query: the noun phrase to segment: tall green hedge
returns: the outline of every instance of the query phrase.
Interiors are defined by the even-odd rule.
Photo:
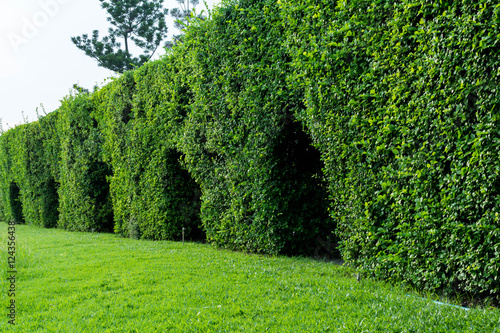
[[[5,132],[0,137],[0,197],[4,218],[51,226],[57,218],[55,188],[59,188],[59,227],[75,230],[112,230],[125,236],[156,239],[178,239],[183,227],[192,238],[206,236],[208,241],[223,247],[263,253],[309,254],[328,243],[325,235],[335,234],[346,262],[375,277],[405,282],[423,289],[500,296],[500,109],[498,85],[500,73],[500,6],[492,1],[413,1],[243,0],[223,2],[206,21],[192,21],[183,41],[163,58],[127,73],[92,94],[82,93],[66,97],[55,115]]]
[[[99,130],[97,121],[93,114],[95,108],[90,93],[79,93],[64,98],[58,111],[59,115],[58,129],[61,143],[61,151],[59,199],[60,214],[58,226],[69,230],[90,231],[113,231],[113,212],[107,179],[111,174],[110,168],[103,160],[103,136]]]
[[[9,143],[11,139],[11,131],[4,131],[0,137],[0,195],[1,203],[0,207],[2,210],[1,216],[3,221],[12,221],[12,216],[10,200],[10,185],[12,181],[11,174],[12,161]]]
[[[499,294],[500,289],[500,164],[499,70],[500,66],[499,41],[500,6],[494,1],[359,1],[341,2],[301,0],[280,0],[287,40],[286,45],[293,59],[289,85],[297,89],[304,89],[306,108],[299,116],[307,124],[316,146],[321,151],[332,197],[331,212],[339,227],[343,256],[348,262],[374,276],[407,282],[426,289],[465,292],[476,295]]]
[[[174,56],[163,60],[149,63],[134,72],[129,72],[105,87],[96,95],[95,100],[100,105],[98,113],[105,139],[104,151],[107,162],[112,166],[113,176],[109,178],[115,216],[115,232],[136,238],[159,239],[180,239],[184,227],[185,237],[199,239],[203,238],[199,217],[199,187],[179,163],[180,154],[176,148],[176,138],[179,134],[180,125],[185,114],[184,105],[188,97],[174,66]]]
[[[185,154],[184,163],[202,188],[201,218],[209,241],[220,246],[247,251],[269,253],[311,254],[318,245],[317,238],[330,233],[335,227],[327,212],[326,193],[321,184],[321,163],[318,152],[310,145],[310,140],[293,117],[294,110],[302,106],[301,98],[285,86],[289,59],[282,44],[284,34],[276,1],[225,2],[220,9],[214,11],[210,20],[191,25],[183,44],[175,51],[187,55],[182,75],[186,77],[194,95],[192,104],[184,125],[184,134],[180,141],[180,149]]]
[[[57,112],[53,112],[32,123],[21,125],[7,131],[0,136],[0,175],[3,216],[6,220],[12,220],[51,228],[57,224],[58,212],[57,176],[59,167],[60,148],[57,132]]]
[[[22,166],[24,169],[23,193],[22,204],[24,217],[27,223],[47,227],[53,227],[57,225],[58,217],[58,185],[56,181],[57,172],[57,168],[59,161],[59,145],[56,127],[57,125],[57,112],[54,112],[34,122],[27,124],[24,128],[22,142],[17,148],[21,151]]]
[[[24,130],[27,125],[21,125],[2,133],[0,140],[0,167],[1,165],[0,176],[2,197],[3,217],[8,221],[13,221],[17,223],[25,223],[23,212],[23,192],[21,189],[25,181],[25,169],[23,166],[22,152],[24,141]]]

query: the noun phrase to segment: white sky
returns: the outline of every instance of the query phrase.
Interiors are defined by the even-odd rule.
[[[76,83],[85,88],[90,89],[96,84],[101,86],[105,79],[116,74],[99,66],[95,60],[87,56],[71,42],[71,37],[87,34],[91,35],[93,30],[99,30],[101,37],[107,35],[108,25],[106,11],[100,7],[100,0],[0,0],[0,117],[4,130],[25,122],[26,117],[29,121],[37,120],[36,109],[43,115],[40,103],[48,113],[58,108],[63,97],[69,94],[72,86]],[[164,0],[164,6],[169,9],[178,7],[177,0]],[[173,26],[173,22],[170,18],[169,27],[169,38],[178,32]],[[218,4],[220,0],[207,0],[208,7],[213,8],[213,3]],[[198,13],[206,7],[201,0],[196,9]],[[164,51],[160,50],[152,59],[157,59]]]

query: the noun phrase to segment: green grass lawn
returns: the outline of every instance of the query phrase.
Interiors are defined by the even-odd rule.
[[[403,289],[367,279],[358,282],[348,268],[304,258],[270,257],[218,250],[208,245],[188,243],[140,241],[120,238],[115,235],[72,232],[28,226],[16,226],[16,265],[18,271],[16,285],[16,327],[8,324],[7,312],[9,283],[7,279],[7,224],[0,222],[1,270],[1,307],[5,314],[0,322],[0,332],[243,332],[500,332],[500,311],[496,309],[473,309],[469,311],[449,306],[438,305],[429,300],[407,296]]]

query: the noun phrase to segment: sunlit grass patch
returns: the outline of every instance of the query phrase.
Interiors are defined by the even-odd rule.
[[[15,332],[242,332],[500,332],[500,312],[496,309],[476,309],[466,310],[435,304],[429,300],[406,296],[405,290],[380,282],[364,279],[358,282],[349,268],[305,258],[271,257],[219,250],[205,244],[143,241],[120,238],[112,234],[82,233],[17,225],[18,272],[16,302],[18,306]],[[6,263],[6,224],[0,224],[0,247],[2,251],[2,262]],[[2,304],[7,305],[6,281],[2,278]],[[12,330],[5,317],[0,322],[0,331]],[[6,275],[6,265],[2,264],[0,271],[2,277]]]

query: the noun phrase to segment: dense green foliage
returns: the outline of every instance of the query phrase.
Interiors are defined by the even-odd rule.
[[[3,216],[9,221],[13,221],[17,223],[25,223],[24,217],[25,211],[23,207],[24,199],[26,195],[25,189],[28,185],[26,181],[26,161],[24,152],[26,140],[25,133],[27,125],[21,125],[2,134],[1,138],[0,159],[2,168],[0,172],[2,185],[2,196]]]
[[[7,131],[0,137],[1,197],[3,217],[51,227],[57,214],[45,208],[57,206],[55,192],[58,187],[60,227],[78,230],[110,230],[136,238],[179,239],[183,227],[192,238],[202,236],[201,224],[209,242],[222,247],[260,253],[311,254],[320,247],[331,253],[335,241],[347,263],[374,277],[406,282],[418,288],[499,298],[500,292],[500,93],[497,88],[500,74],[500,6],[490,0],[441,2],[289,0],[227,1],[206,20],[193,20],[181,42],[160,60],[128,72],[96,92],[66,97],[56,116]]]
[[[19,177],[16,178],[13,172],[14,154],[16,150],[16,138],[21,129],[20,127],[8,131],[3,133],[0,137],[0,180],[1,184],[0,189],[2,214],[2,218],[6,221],[15,221],[19,223],[23,222],[22,213],[22,207],[19,199],[20,195],[20,189],[16,182],[20,180]]]
[[[80,93],[73,96],[71,95],[64,99],[58,111],[59,115],[59,133],[61,141],[60,187],[59,191],[60,217],[57,225],[70,230],[89,231],[113,231],[113,212],[107,179],[111,172],[110,168],[103,160],[102,146],[103,142],[102,133],[99,131],[97,121],[92,114],[94,107],[90,94]]]
[[[57,184],[55,178],[59,169],[53,167],[58,165],[59,160],[58,157],[59,143],[57,140],[56,129],[57,113],[53,113],[24,127],[22,143],[17,148],[21,154],[22,166],[24,173],[24,181],[22,182],[23,198],[23,213],[24,217],[28,223],[46,227],[53,227],[57,224],[58,218],[58,203]]]
[[[347,261],[374,276],[406,281],[418,287],[466,292],[476,294],[500,293],[500,163],[500,126],[498,79],[500,74],[499,39],[500,5],[491,1],[413,2],[373,1],[336,2],[303,0],[291,1],[281,0],[289,50],[292,57],[293,72],[289,79],[291,85],[305,90],[306,110],[299,115],[311,132],[315,144],[321,152],[332,197],[332,215],[338,223],[343,255]]]
[[[283,32],[275,1],[241,1],[237,4],[231,3],[214,13],[210,20],[190,27],[183,45],[174,51],[183,51],[188,55],[186,72],[194,97],[180,144],[186,166],[202,188],[202,219],[209,241],[221,246],[253,252],[311,254],[317,245],[316,237],[330,234],[335,228],[327,213],[326,194],[321,185],[321,164],[319,156],[293,116],[293,110],[301,106],[301,99],[285,86],[288,58],[282,46]]]
[[[13,220],[18,223],[25,222],[39,226],[52,227],[56,225],[58,220],[58,207],[57,178],[59,167],[60,146],[57,133],[57,111],[31,123],[19,126],[4,133],[0,138],[0,175],[3,218],[9,221]]]
[[[177,151],[175,143],[185,111],[182,105],[188,97],[172,64],[173,58],[169,61],[160,61],[147,64],[135,72],[128,72],[101,90],[95,97],[96,103],[100,105],[98,113],[105,139],[104,154],[107,162],[112,166],[113,176],[109,178],[115,216],[115,232],[137,238],[160,239],[180,239],[184,227],[186,237],[198,239],[202,237],[199,215],[199,187],[179,164],[180,153]]]

